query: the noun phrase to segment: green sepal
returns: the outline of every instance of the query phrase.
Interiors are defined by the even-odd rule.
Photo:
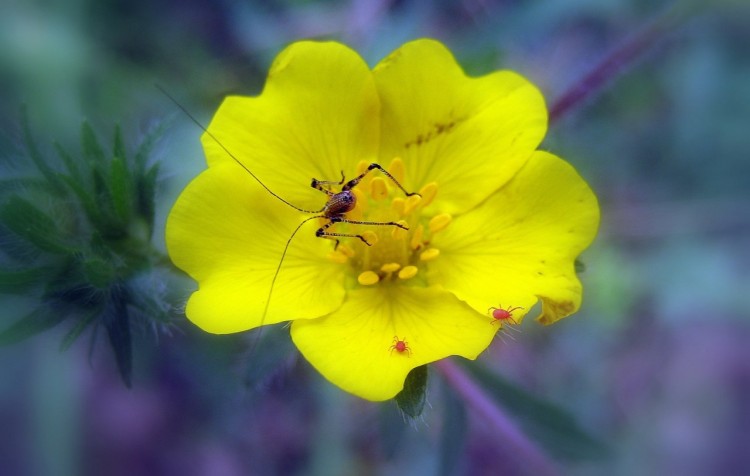
[[[518,420],[524,430],[550,454],[559,458],[569,460],[586,460],[604,458],[608,452],[606,446],[583,430],[570,413],[548,401],[542,400],[499,376],[478,363],[471,361],[462,361],[462,365],[473,377],[477,379],[490,396]]]
[[[14,323],[9,327],[0,332],[0,346],[16,343],[30,337],[42,332],[59,324],[65,318],[65,314],[46,306],[41,306],[26,316]]]
[[[426,402],[427,380],[427,365],[414,368],[410,371],[405,381],[404,388],[395,396],[395,400],[402,412],[409,417],[414,418],[420,416],[424,408]]]
[[[38,248],[51,253],[66,254],[75,251],[57,239],[59,232],[58,228],[53,220],[29,201],[15,195],[10,197],[0,209],[0,219],[6,227]]]

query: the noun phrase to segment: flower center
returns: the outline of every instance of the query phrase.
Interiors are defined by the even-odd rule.
[[[433,182],[422,187],[419,191],[420,196],[404,197],[403,193],[389,178],[370,173],[353,190],[357,198],[357,207],[346,215],[349,220],[383,223],[383,225],[360,225],[341,223],[336,224],[337,229],[345,233],[360,234],[372,245],[367,245],[357,239],[341,242],[337,249],[329,254],[330,259],[351,267],[358,283],[364,286],[422,278],[426,263],[439,257],[440,250],[430,246],[431,237],[448,226],[453,218],[448,214],[442,213],[426,216],[421,212],[434,200],[438,190],[437,183]],[[400,183],[404,183],[405,167],[401,158],[394,158],[387,170]],[[369,163],[362,161],[357,170],[358,174],[366,170]],[[408,231],[385,223],[395,222],[407,226]]]

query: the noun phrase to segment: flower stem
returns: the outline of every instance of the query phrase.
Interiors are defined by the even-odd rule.
[[[662,13],[656,16],[653,20],[618,47],[611,52],[585,76],[566,91],[552,103],[549,112],[549,120],[550,124],[557,121],[566,114],[578,107],[586,100],[602,91],[605,86],[614,79],[626,67],[632,63],[661,40],[667,32],[677,26],[690,16],[694,9],[696,2],[684,2],[676,1]]]
[[[433,364],[433,367],[441,373],[447,383],[464,399],[466,403],[476,411],[482,419],[491,425],[498,434],[498,439],[510,455],[515,455],[517,459],[523,461],[528,473],[543,476],[550,476],[560,474],[554,463],[543,453],[541,449],[526,436],[499,406],[457,365],[447,358]]]

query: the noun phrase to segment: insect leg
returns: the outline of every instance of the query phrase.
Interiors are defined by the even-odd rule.
[[[364,243],[368,246],[372,246],[362,235],[358,234],[353,234],[333,233],[325,231],[329,228],[334,224],[345,220],[335,218],[330,221],[324,225],[316,231],[316,237],[330,239],[336,242],[334,249],[336,249],[338,245],[340,240],[337,238],[346,237],[351,237],[360,239]]]
[[[344,173],[342,169],[341,174],[341,180],[337,182],[338,181],[324,181],[313,178],[311,182],[311,187],[315,188],[325,193],[330,196],[334,196],[334,192],[330,191],[327,187],[331,185],[340,185],[344,183],[345,179]]]
[[[350,190],[354,187],[371,171],[377,169],[389,178],[394,183],[404,192],[406,196],[419,195],[419,193],[415,192],[408,192],[390,173],[386,171],[383,167],[376,163],[372,163],[368,166],[367,170],[355,178],[349,181],[343,186],[342,191],[346,191]]]

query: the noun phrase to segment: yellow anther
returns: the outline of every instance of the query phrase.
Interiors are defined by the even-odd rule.
[[[401,198],[402,197],[398,197],[393,199],[391,207],[399,216],[403,216],[404,215],[405,205],[406,204],[405,199]]]
[[[364,160],[360,160],[357,165],[356,170],[357,175],[364,173],[367,169],[369,167],[370,163]]]
[[[400,157],[395,157],[391,162],[387,170],[396,180],[398,182],[403,184],[405,177],[405,165],[403,161]]]
[[[452,216],[446,213],[442,213],[435,216],[430,220],[429,224],[429,228],[432,233],[438,232],[446,228],[450,224],[452,220]]]
[[[407,215],[411,213],[420,203],[423,198],[418,195],[413,195],[408,197],[407,197],[405,205],[404,214]]]
[[[396,271],[400,269],[401,265],[398,263],[393,262],[395,263],[387,263],[381,266],[381,271],[388,273],[391,273]]]
[[[371,231],[367,230],[369,231],[364,231],[361,235],[370,245],[374,245],[379,241],[378,236],[375,232]]]
[[[350,258],[354,256],[355,252],[350,246],[345,243],[340,243],[336,251],[341,253]]]
[[[407,230],[403,229],[404,228],[396,227],[394,226],[391,233],[392,238],[397,240],[402,239],[407,235]],[[397,223],[403,226],[408,228],[408,224],[407,222],[403,220],[399,220]]]
[[[328,258],[337,263],[341,264],[346,263],[349,258],[348,256],[338,250],[334,251],[333,251],[328,254]]]
[[[428,261],[433,260],[439,256],[440,252],[440,250],[436,248],[429,248],[420,254],[420,260],[424,261]]]
[[[380,200],[385,199],[388,195],[388,190],[387,185],[385,181],[382,177],[376,177],[372,179],[370,186],[370,191],[371,197],[375,200]]]
[[[369,286],[378,283],[380,279],[378,275],[374,272],[369,270],[359,274],[358,279],[359,284],[365,286]]]
[[[410,247],[415,250],[419,248],[422,245],[423,241],[424,228],[422,224],[419,224],[414,231],[411,238],[410,243]]]
[[[401,269],[398,274],[398,278],[406,280],[412,278],[417,275],[418,269],[416,266],[409,265]]]
[[[421,206],[424,207],[428,206],[434,199],[438,191],[438,187],[436,182],[431,182],[424,186],[419,192],[422,197]]]

